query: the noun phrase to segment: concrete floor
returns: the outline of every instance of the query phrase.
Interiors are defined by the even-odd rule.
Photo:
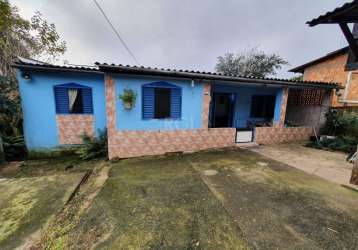
[[[300,144],[278,144],[280,145],[260,146],[249,148],[253,151],[275,160],[279,161],[308,173],[316,175],[332,182],[349,186],[358,190],[358,186],[351,185],[349,182],[353,165],[345,160],[347,155],[343,153],[320,150],[306,147]]]

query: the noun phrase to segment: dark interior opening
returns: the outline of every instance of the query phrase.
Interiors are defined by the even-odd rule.
[[[224,127],[231,127],[232,125],[233,116],[234,108],[234,95],[229,93],[213,93],[213,97],[212,112],[211,110],[212,116],[211,127],[217,128]]]
[[[156,88],[155,91],[155,111],[154,118],[157,119],[170,118],[170,104],[171,90],[167,88]]]
[[[254,95],[252,96],[251,105],[251,112],[250,116],[253,118],[259,118],[272,119],[274,116],[275,103],[276,97],[273,95]]]
[[[83,98],[81,89],[78,89],[77,91],[77,95],[74,103],[72,109],[69,110],[70,113],[79,114],[80,114],[84,112],[83,107]]]

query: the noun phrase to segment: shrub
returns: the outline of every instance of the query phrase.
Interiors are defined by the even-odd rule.
[[[77,153],[79,155],[82,160],[87,160],[104,157],[107,157],[108,152],[107,137],[107,130],[98,130],[98,136],[96,137],[91,137],[86,134],[82,134],[83,145],[78,148]]]
[[[319,142],[309,142],[306,146],[317,148],[324,148],[351,153],[355,151],[357,147],[358,141],[358,114],[354,113],[350,113],[345,111],[338,111],[334,109],[330,109],[326,114],[326,121],[323,127],[322,126],[321,133],[323,134],[337,136],[332,139],[325,139]]]
[[[348,135],[358,137],[358,114],[354,113],[344,112],[346,111],[340,112],[334,109],[329,109],[327,113],[326,114],[326,121],[324,125],[321,130],[323,134],[340,136],[344,135]]]
[[[26,147],[25,145],[24,138],[21,134],[21,136],[7,136],[3,137],[3,144],[5,156],[5,159],[8,161],[18,160],[22,160],[26,157],[27,153]]]

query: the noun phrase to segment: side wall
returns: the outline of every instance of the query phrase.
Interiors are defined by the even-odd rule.
[[[73,134],[84,129],[95,131],[106,128],[104,83],[102,74],[62,73],[29,72],[31,76],[31,80],[26,80],[21,77],[21,71],[18,71],[18,78],[22,105],[25,142],[29,150],[36,150],[49,149],[65,144],[80,143],[80,138],[73,139]],[[69,83],[73,82],[90,87],[92,88],[93,102],[93,115],[91,119],[92,127],[89,127],[88,122],[84,115],[75,115],[77,119],[73,117],[74,115],[66,115],[57,116],[56,113],[54,93],[54,85]],[[60,138],[60,131],[64,132]]]
[[[136,76],[134,77],[128,76],[114,75],[115,87],[115,92],[116,110],[117,114],[116,119],[116,129],[125,131],[142,130],[165,130],[188,129],[196,129],[201,128],[201,113],[203,101],[203,84],[195,82],[193,88],[190,81],[180,80],[167,80]],[[182,102],[181,119],[142,119],[142,86],[149,83],[157,82],[159,81],[164,81],[170,84],[176,85],[182,89]],[[126,110],[123,106],[122,101],[117,97],[122,93],[124,89],[131,89],[137,93],[137,97],[135,105],[131,110]]]
[[[255,127],[255,139],[256,143],[261,144],[276,144],[280,143],[301,141],[308,140],[313,133],[312,127],[284,127],[285,124],[288,95],[288,88],[283,88],[280,95],[279,102],[276,104],[280,106],[275,108],[280,110],[279,115],[278,121],[275,123],[273,127]],[[276,115],[276,109],[275,112]]]
[[[191,109],[186,109],[185,106],[187,96],[184,96],[185,89],[192,86],[187,83],[183,83],[175,82],[183,87],[182,118],[190,117],[190,114],[200,114],[194,117],[192,129],[186,127],[185,123],[174,126],[164,126],[165,121],[161,120],[146,124],[146,126],[136,130],[122,128],[126,128],[127,124],[119,125],[119,123],[126,123],[131,124],[131,121],[126,121],[122,108],[117,101],[118,97],[117,90],[122,89],[116,85],[126,85],[126,80],[110,75],[106,75],[105,79],[106,99],[106,109],[108,125],[108,137],[109,159],[133,157],[147,155],[157,155],[172,152],[182,151],[186,152],[218,147],[234,146],[235,128],[209,129],[207,118],[209,113],[210,93],[210,85],[196,83],[196,89],[189,92],[188,104],[192,103]],[[134,121],[140,124],[144,122],[138,120],[138,110],[133,110]],[[138,99],[141,99],[141,92],[138,92]],[[197,100],[201,101],[200,105],[195,105]],[[165,81],[173,83],[170,79]],[[148,82],[156,82],[152,80]],[[140,110],[142,105],[139,105]],[[143,81],[142,83],[149,81]]]
[[[304,71],[303,80],[312,81],[334,82],[341,83],[342,86],[346,88],[344,91],[341,91],[342,95],[338,98],[334,91],[332,92],[331,99],[331,106],[336,107],[344,106],[345,105],[354,106],[358,105],[358,71],[353,71],[350,83],[347,85],[348,77],[348,73],[345,69],[345,65],[347,61],[347,54],[341,54],[316,64],[308,67]],[[357,103],[348,103],[338,102],[344,99],[353,101],[357,101]]]
[[[313,135],[313,131],[311,127],[257,127],[255,130],[256,142],[259,144],[266,144],[264,145],[283,143],[289,142],[304,141],[309,140],[311,135]]]
[[[325,115],[327,111],[330,104],[330,97],[331,95],[329,90],[323,95],[322,105],[296,105],[288,104],[286,114],[286,121],[292,122],[294,124],[300,126],[314,127],[318,133],[320,127],[324,124],[325,120]]]

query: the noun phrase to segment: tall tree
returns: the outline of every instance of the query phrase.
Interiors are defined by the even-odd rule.
[[[218,61],[216,65],[216,71],[223,74],[230,75],[237,75],[257,77],[266,77],[272,75],[276,75],[276,71],[284,65],[289,63],[276,54],[268,54],[255,48],[245,53],[232,54],[234,53],[228,53],[223,56],[218,56]]]
[[[15,72],[10,65],[18,55],[19,56],[30,58],[35,58],[47,61],[55,60],[58,56],[66,51],[66,43],[60,39],[54,24],[49,23],[45,20],[40,12],[36,12],[30,21],[25,19],[20,16],[17,7],[10,5],[9,0],[0,0],[0,87],[1,91],[0,96],[0,134],[14,134],[18,133],[21,119],[21,115],[19,103],[19,97],[16,79]]]

